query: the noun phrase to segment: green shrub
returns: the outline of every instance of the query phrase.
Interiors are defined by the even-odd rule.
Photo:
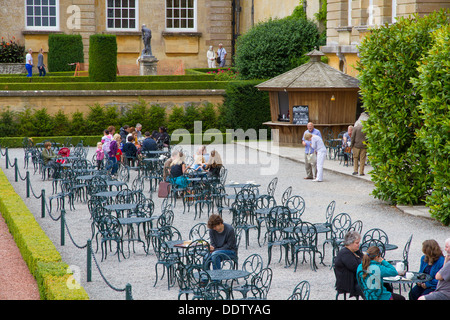
[[[70,129],[71,135],[76,136],[85,134],[87,127],[86,129],[86,124],[84,118],[84,116],[82,112],[77,111],[72,114],[71,128]]]
[[[201,107],[199,111],[200,115],[200,119],[202,122],[202,127],[204,131],[211,129],[219,129],[217,118],[217,113],[213,105],[214,104],[209,103]]]
[[[105,129],[110,125],[109,119],[106,118],[105,113],[105,108],[98,103],[93,106],[89,106],[89,112],[86,118],[86,134],[91,135],[98,134],[102,134]]]
[[[75,71],[75,65],[68,65],[70,64],[79,62],[80,63],[84,63],[84,56],[83,47],[82,36],[78,34],[50,34],[48,40],[49,51],[48,54],[48,68],[50,72]]]
[[[369,114],[369,118],[364,125],[368,141],[368,153],[373,169],[371,176],[375,186],[373,193],[375,197],[397,204],[414,204],[423,203],[432,183],[432,177],[429,173],[428,163],[427,159],[428,155],[424,145],[417,137],[417,132],[423,125],[423,119],[419,111],[421,96],[410,80],[418,77],[418,63],[431,47],[433,42],[430,32],[442,25],[448,24],[448,18],[445,12],[439,11],[424,17],[399,18],[395,24],[374,29],[364,39],[359,47],[360,57],[358,67],[363,107]]]
[[[174,106],[176,107],[173,107],[171,112],[168,117],[168,124],[167,129],[168,127],[168,132],[171,133],[176,129],[185,128],[184,125],[185,125],[184,120],[185,111],[183,107],[178,106]]]
[[[34,110],[33,119],[32,117],[34,129],[33,131],[35,135],[46,136],[50,136],[54,135],[54,120],[52,116],[47,113],[47,109],[43,107],[43,109]]]
[[[271,121],[270,104],[268,92],[258,90],[258,89],[254,87],[262,81],[245,81],[230,83],[227,87],[222,110],[224,119],[224,124],[226,128],[241,129],[245,130],[252,129],[266,129],[268,128],[261,123]]]
[[[166,109],[163,107],[159,105],[151,105],[149,109],[148,114],[146,125],[148,126],[144,127],[145,128],[149,128],[148,132],[149,131],[152,132],[153,130],[157,130],[161,126],[167,127],[167,120]]]
[[[0,115],[0,136],[14,136],[17,134],[18,130],[17,125],[15,122],[15,113],[9,109],[9,106],[6,110],[1,112]]]
[[[240,74],[241,79],[259,79],[270,78],[276,76],[292,69],[308,61],[308,57],[304,55],[312,50],[318,45],[319,37],[319,33],[316,25],[311,21],[304,19],[299,19],[285,18],[283,19],[269,20],[256,25],[247,32],[239,37],[237,41],[235,60],[236,67]]]
[[[57,133],[57,134],[62,136],[66,136],[70,135],[70,121],[68,117],[62,110],[58,110],[57,114],[54,117],[54,126],[53,130],[54,134]]]
[[[450,49],[449,45],[450,39],[450,25],[446,25],[435,31],[433,35],[433,47],[428,51],[427,55],[423,60],[418,70],[420,75],[413,80],[415,87],[422,98],[419,108],[423,124],[418,133],[418,137],[425,147],[428,155],[427,158],[430,171],[430,176],[432,180],[432,193],[426,197],[426,204],[430,209],[430,214],[445,225],[450,225],[450,191],[448,187],[450,179],[450,112]]]
[[[89,47],[89,77],[91,82],[112,82],[116,81],[117,67],[117,45],[116,36],[114,35],[95,34],[90,36]]]

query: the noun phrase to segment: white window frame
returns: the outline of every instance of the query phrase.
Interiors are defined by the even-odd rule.
[[[197,15],[198,11],[197,6],[197,0],[192,0],[193,2],[193,12],[194,12],[192,20],[193,20],[193,27],[189,28],[189,27],[182,28],[184,27],[168,27],[168,20],[169,18],[167,14],[168,10],[172,8],[167,8],[168,1],[166,0],[165,3],[165,30],[171,32],[196,32],[197,30]],[[173,2],[178,1],[179,5],[179,7],[174,7],[177,9],[183,9],[185,8],[181,8],[182,1],[186,1],[187,5],[189,0],[171,0],[169,0]],[[179,22],[180,21],[184,18],[179,18]],[[187,16],[185,19],[188,20]],[[188,8],[184,9],[187,10]]]
[[[108,25],[108,18],[109,20],[108,13],[108,0],[106,0],[105,2],[105,6],[106,26],[106,30],[111,31],[136,31],[140,30],[139,19],[139,0],[135,0],[135,27],[133,28],[126,28],[120,27],[122,28],[110,27]],[[126,8],[129,9],[129,8],[130,7]],[[114,1],[116,0],[112,0]],[[123,0],[119,0],[121,1]]]
[[[371,26],[374,24],[374,5],[373,0],[369,0],[368,13],[368,25]]]
[[[347,18],[348,22],[347,24],[348,26],[352,26],[352,0],[348,0],[347,5]]]
[[[59,0],[55,0],[55,8],[56,12],[55,21],[56,25],[54,26],[28,26],[28,17],[29,19],[28,10],[28,1],[32,1],[30,0],[25,0],[24,2],[25,12],[24,17],[25,15],[25,20],[24,24],[26,30],[39,31],[59,31],[60,29],[60,2]],[[32,3],[33,8],[33,16],[32,14],[33,19],[33,21],[36,16],[34,14],[35,13],[35,9],[39,4],[35,4],[35,0],[32,0],[33,4]],[[42,1],[44,0],[40,0],[40,4],[39,5],[41,7],[41,11],[42,9]],[[50,0],[45,1],[50,5]],[[42,16],[42,11],[41,12],[41,18]]]
[[[392,11],[391,15],[392,19],[391,22],[394,23],[397,21],[397,0],[392,0]]]

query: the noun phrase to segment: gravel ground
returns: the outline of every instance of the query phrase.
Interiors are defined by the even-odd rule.
[[[335,214],[346,212],[355,220],[361,220],[364,224],[363,233],[372,228],[380,228],[386,231],[389,236],[390,242],[398,245],[399,249],[386,253],[386,259],[401,258],[403,248],[409,236],[413,234],[409,258],[411,270],[418,270],[422,242],[427,239],[436,239],[441,245],[450,235],[449,229],[430,219],[411,216],[386,203],[373,198],[370,194],[374,184],[366,180],[347,176],[329,171],[325,171],[325,181],[321,183],[304,180],[304,168],[303,163],[265,153],[236,144],[224,145],[208,146],[208,152],[214,148],[219,151],[228,170],[227,182],[234,181],[239,182],[254,181],[262,186],[259,191],[263,194],[269,182],[275,177],[279,179],[275,194],[276,201],[280,201],[283,192],[289,185],[293,187],[293,194],[302,196],[306,203],[306,209],[302,217],[306,222],[324,222],[326,206],[333,200],[337,201]],[[90,237],[91,227],[90,217],[86,204],[81,202],[75,202],[75,210],[67,210],[66,218],[71,237],[66,232],[66,242],[64,246],[60,245],[60,223],[51,218],[60,217],[55,208],[42,219],[40,201],[33,196],[26,198],[25,181],[14,182],[14,168],[5,169],[5,160],[1,158],[0,165],[16,190],[22,197],[43,229],[54,243],[61,254],[64,261],[68,263],[92,300],[125,300],[125,294],[122,290],[129,283],[132,288],[132,295],[135,300],[166,300],[177,299],[178,287],[167,289],[167,278],[159,279],[155,287],[155,256],[152,251],[147,255],[138,243],[129,258],[118,261],[117,257],[111,254],[102,263],[100,250],[95,254],[101,273],[95,265],[91,282],[86,282],[86,249],[82,248]],[[334,282],[335,277],[330,265],[331,250],[328,245],[324,261],[327,266],[319,265],[318,271],[312,271],[309,263],[299,264],[296,273],[293,266],[286,268],[283,261],[278,262],[279,250],[274,248],[271,266],[273,270],[273,279],[268,298],[272,300],[284,300],[288,298],[297,283],[303,280],[309,281],[311,285],[310,300],[335,300]],[[207,217],[194,219],[194,212],[182,213],[182,205],[177,205],[174,210],[175,214],[174,225],[186,238],[191,227],[199,222],[206,222]],[[267,263],[267,245],[258,246],[255,231],[250,233],[250,245],[245,249],[245,240],[241,241],[239,256],[241,262],[252,253],[259,253]],[[32,189],[38,196],[43,188],[48,198],[52,192],[52,182],[42,180],[40,174],[34,174],[30,165],[30,173]],[[18,159],[21,176],[25,176],[22,149],[10,149],[9,154],[11,161]],[[155,203],[156,215],[160,212],[161,200],[154,194],[152,198]],[[231,215],[224,213],[225,222],[231,223]],[[92,158],[95,149],[89,148],[88,160]],[[184,147],[192,154],[196,147]],[[319,243],[323,242],[323,237],[319,236]],[[109,285],[105,281],[100,274],[103,274]],[[300,150],[298,158],[303,158]],[[407,298],[407,292],[401,291]]]

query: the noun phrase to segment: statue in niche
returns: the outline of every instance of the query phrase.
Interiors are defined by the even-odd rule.
[[[144,48],[142,51],[142,56],[152,56],[151,43],[151,38],[152,38],[151,34],[151,30],[149,28],[148,29],[144,23],[142,26],[142,39],[144,43]]]

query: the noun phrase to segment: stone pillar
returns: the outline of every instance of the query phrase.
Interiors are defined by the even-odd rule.
[[[157,63],[158,61],[156,57],[152,56],[144,55],[145,56],[141,56],[139,61],[140,65],[140,75],[157,75]]]

